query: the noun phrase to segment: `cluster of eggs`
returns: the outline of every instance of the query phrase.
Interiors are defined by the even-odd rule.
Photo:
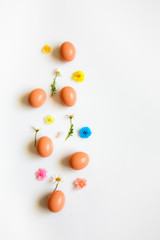
[[[59,190],[57,190],[52,192],[49,196],[47,201],[47,205],[48,209],[52,212],[58,212],[64,207],[65,203],[65,196],[63,192]],[[72,154],[68,160],[69,162],[70,167],[75,170],[80,170],[84,168],[88,165],[89,161],[89,155],[83,152],[77,152],[73,154]],[[52,140],[48,137],[47,136],[43,136],[37,141],[36,148],[37,153],[42,157],[48,157],[52,154],[54,149]],[[39,88],[35,89],[30,93],[28,97],[28,101],[31,106],[35,108],[38,108],[42,106],[45,102],[47,97],[46,93],[43,89]],[[72,87],[68,86],[62,88],[59,94],[60,94],[60,98],[63,104],[68,107],[71,107],[75,105],[77,99],[77,95],[75,91]],[[59,53],[63,61],[68,61],[66,62],[72,61],[75,57],[76,52],[75,48],[72,43],[68,42],[65,42],[61,45]]]
[[[59,212],[64,207],[65,203],[65,196],[63,192],[59,190],[55,190],[57,191],[53,191],[49,196],[47,200],[47,205],[48,209],[52,212]],[[88,165],[89,161],[89,155],[83,152],[75,152],[77,153],[73,153],[68,160],[71,167],[72,168],[75,170],[80,170],[84,168]]]
[[[62,102],[65,106],[71,107],[75,105],[77,99],[77,95],[75,91],[72,87],[68,86],[62,88],[59,94],[60,94],[60,98]],[[29,94],[28,101],[31,106],[35,108],[41,107],[45,102],[46,100],[46,93],[43,89],[39,88],[35,89]]]

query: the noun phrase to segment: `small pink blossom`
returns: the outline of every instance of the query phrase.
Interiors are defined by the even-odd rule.
[[[39,168],[39,169],[35,174],[36,178],[40,181],[44,180],[47,176],[47,170],[45,169]]]
[[[74,185],[78,188],[77,189],[81,190],[80,189],[84,188],[87,184],[87,180],[85,179],[78,178],[74,181]]]

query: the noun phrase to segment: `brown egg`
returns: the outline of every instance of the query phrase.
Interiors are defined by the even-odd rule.
[[[67,107],[71,107],[76,103],[77,97],[77,95],[75,91],[72,87],[68,86],[67,86],[63,88],[62,88],[60,92],[60,98],[64,105],[69,106]]]
[[[44,136],[40,138],[37,143],[36,146],[37,153],[42,157],[47,157],[51,155],[53,151],[53,144],[52,140],[48,137],[46,136]]]
[[[41,107],[45,102],[46,100],[46,92],[42,89],[38,88],[36,89],[35,89],[29,94],[28,101],[31,106],[35,108]]]
[[[59,52],[62,59],[63,60],[67,62],[68,62],[72,61],[75,57],[76,52],[75,48],[73,44],[69,42],[65,42],[60,46],[60,50]]]
[[[80,170],[84,168],[88,165],[89,161],[89,157],[88,154],[87,154],[83,152],[77,152],[73,154],[72,154],[69,159],[69,163],[71,167],[75,170]]]
[[[59,190],[55,190],[57,191],[53,191],[49,196],[47,201],[47,205],[48,209],[52,212],[59,212],[64,207],[65,203],[65,196],[63,192]]]

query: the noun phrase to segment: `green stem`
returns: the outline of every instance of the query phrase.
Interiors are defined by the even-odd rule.
[[[36,140],[37,136],[37,130],[35,133],[35,142],[34,140],[35,144],[35,148],[36,146],[37,138]]]
[[[56,191],[56,190],[58,186],[59,182],[57,182],[55,189],[52,191]]]
[[[51,98],[53,95],[57,90],[56,87],[56,79],[58,75],[56,72],[56,77],[55,75],[52,85],[51,83],[51,88],[52,92],[51,93]]]
[[[35,129],[35,138],[34,143],[36,148],[37,138],[37,134],[39,131],[39,129]]]
[[[72,136],[73,132],[73,128],[72,117],[70,117],[70,129],[66,138],[65,141],[71,136]]]

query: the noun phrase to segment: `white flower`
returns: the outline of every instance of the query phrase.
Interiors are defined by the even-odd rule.
[[[42,124],[39,122],[35,122],[32,127],[35,131],[38,130],[38,131],[43,129]]]
[[[56,73],[57,76],[61,77],[62,75],[62,73],[60,69],[58,68],[57,68],[55,73]]]
[[[75,116],[75,114],[71,113],[73,114],[69,114],[65,115],[65,118],[74,118]]]
[[[50,178],[50,182],[54,184],[57,183],[61,182],[62,181],[63,181],[61,176],[59,174],[58,176],[52,175]]]

